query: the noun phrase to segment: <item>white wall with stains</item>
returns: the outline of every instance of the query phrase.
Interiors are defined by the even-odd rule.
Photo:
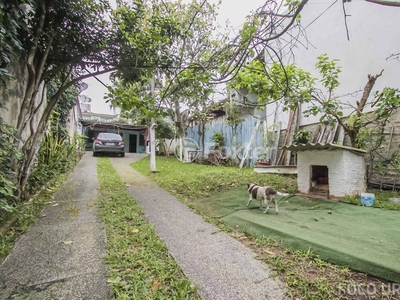
[[[356,195],[366,191],[366,181],[365,177],[366,173],[365,165],[363,156],[354,153],[346,150],[336,149],[338,150],[315,150],[299,151],[297,154],[297,172],[298,190],[302,193],[307,193],[310,191],[311,183],[311,166],[328,166],[329,190],[329,196],[342,197],[346,195]]]

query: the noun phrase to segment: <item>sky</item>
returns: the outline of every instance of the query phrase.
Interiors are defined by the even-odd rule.
[[[227,20],[232,28],[239,28],[245,21],[246,16],[250,14],[250,12],[255,10],[266,2],[266,0],[222,0],[218,13],[217,22],[223,26],[224,26]],[[86,90],[81,92],[81,94],[91,98],[91,111],[96,113],[113,114],[109,104],[105,103],[104,96],[107,90],[103,85],[94,78],[90,78],[83,81],[88,84],[88,88]],[[97,76],[97,78],[107,85],[110,84],[107,73],[103,75]],[[210,3],[217,3],[219,0],[209,0]]]

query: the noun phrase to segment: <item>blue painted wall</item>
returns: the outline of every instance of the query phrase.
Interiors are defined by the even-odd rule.
[[[211,138],[215,132],[222,132],[224,136],[224,148],[221,150],[231,157],[234,151],[232,143],[232,129],[226,122],[226,116],[224,116],[213,120],[206,124],[205,131],[205,155],[212,149],[213,143]],[[256,125],[257,119],[249,115],[238,127],[237,130],[237,143],[239,147],[238,152],[239,159],[241,159],[245,149],[249,142],[254,129]],[[261,124],[258,129],[252,144],[246,165],[255,164],[258,158],[258,152],[262,147],[262,142],[263,129]],[[194,145],[200,149],[202,149],[201,139],[199,139],[198,129],[198,125],[196,125],[187,129],[188,139],[192,140]]]
[[[135,135],[137,136],[136,149],[137,149],[136,153],[144,153],[145,151],[145,145],[139,145],[140,138],[140,134],[141,132],[130,130],[119,130],[119,133],[118,130],[109,129],[108,132],[113,133],[121,134],[122,132],[122,137],[124,141],[125,145],[125,152],[129,152],[129,136],[131,135]]]

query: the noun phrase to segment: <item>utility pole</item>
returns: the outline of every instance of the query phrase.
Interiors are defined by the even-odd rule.
[[[153,116],[151,119],[150,130],[150,168],[151,172],[156,172],[156,146],[155,129],[157,125]],[[150,91],[151,97],[154,97],[154,92],[155,80],[154,75],[151,79],[150,84]]]

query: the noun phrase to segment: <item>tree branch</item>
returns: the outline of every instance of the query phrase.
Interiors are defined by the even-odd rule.
[[[350,15],[347,15],[345,7],[345,1],[343,1],[342,4],[343,12],[344,16],[344,20],[346,32],[348,41],[350,40],[349,35],[348,25],[347,22],[347,17]]]
[[[28,80],[24,98],[21,105],[21,109],[20,113],[18,117],[17,128],[18,134],[21,135],[26,122],[26,116],[29,105],[35,91],[37,89],[36,84],[36,72],[34,64],[34,60],[36,53],[39,39],[42,34],[46,13],[44,9],[39,16],[39,23],[35,33],[31,47],[27,56],[27,62],[26,64],[28,72]]]
[[[44,72],[44,68],[49,54],[52,48],[52,44],[54,40],[54,35],[52,35],[49,40],[45,51],[41,58],[40,62],[37,69],[36,82],[35,84],[38,85],[41,81],[42,83],[43,79],[42,76]]]
[[[381,76],[384,70],[383,69],[380,73],[374,76],[368,75],[368,80],[364,88],[363,94],[359,102],[355,102],[357,103],[357,110],[356,114],[359,118],[362,114],[363,110],[364,109],[369,96],[377,79],[377,78]]]
[[[264,40],[264,42],[269,41],[273,39],[276,39],[283,35],[293,24],[295,21],[297,16],[302,10],[305,5],[308,1],[309,0],[302,0],[302,1],[299,5],[295,11],[291,20],[287,26],[278,34],[270,38]]]
[[[400,7],[400,2],[391,1],[381,0],[366,0],[364,1],[368,2],[381,5],[386,6],[396,7]]]

